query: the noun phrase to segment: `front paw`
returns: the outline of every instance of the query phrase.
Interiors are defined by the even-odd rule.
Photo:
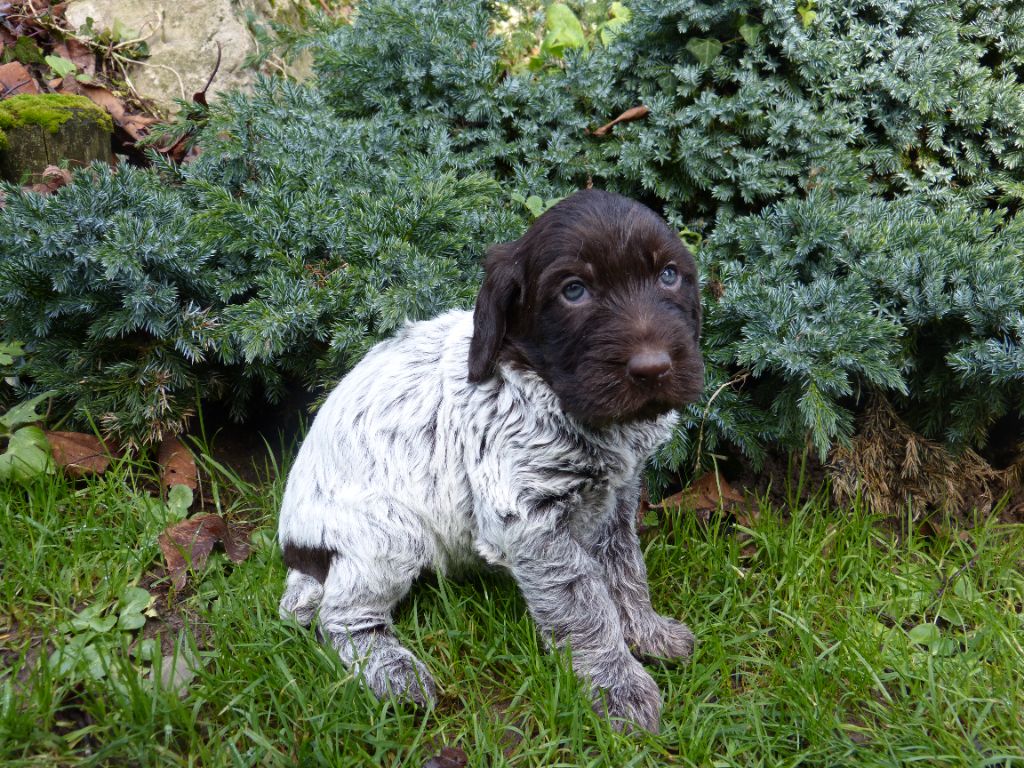
[[[620,673],[616,681],[608,685],[601,685],[595,691],[594,710],[610,719],[613,729],[630,731],[641,728],[652,733],[658,733],[662,703],[659,689],[652,677],[638,664],[624,675]]]
[[[669,659],[684,659],[691,656],[695,642],[694,635],[686,625],[674,619],[652,613],[647,619],[638,626],[630,627],[631,631],[627,632],[627,641],[637,654],[645,657]]]

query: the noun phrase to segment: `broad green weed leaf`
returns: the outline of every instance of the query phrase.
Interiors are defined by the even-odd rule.
[[[978,601],[981,597],[979,592],[970,579],[965,576],[958,577],[953,585],[953,594],[966,601]]]
[[[98,617],[91,620],[89,627],[94,631],[101,634],[105,634],[114,628],[117,623],[117,616],[113,615],[108,615],[106,616]]]
[[[11,435],[5,452],[0,457],[0,479],[10,479],[20,483],[53,471],[53,465],[44,432],[38,427],[32,426],[19,429]]]
[[[907,634],[910,640],[916,643],[930,647],[938,642],[941,638],[941,633],[938,626],[933,623],[922,623],[909,630]]]
[[[693,38],[687,42],[686,49],[704,66],[709,66],[718,56],[721,53],[723,46],[719,40],[711,38]]]
[[[146,623],[146,618],[141,612],[122,612],[117,620],[117,629],[125,631],[133,631],[142,628]]]
[[[153,600],[152,596],[144,589],[137,587],[130,587],[125,590],[119,603],[120,610],[117,625],[120,630],[131,631],[144,627],[146,620],[145,613]]]
[[[814,3],[809,3],[805,5],[798,5],[797,10],[801,18],[803,26],[806,28],[813,24],[816,19],[818,14],[814,9]]]
[[[91,630],[100,633],[108,633],[115,625],[118,618],[114,615],[102,616],[103,612],[107,609],[108,605],[101,603],[95,603],[83,609],[69,622],[71,630],[79,633]]]
[[[167,504],[173,518],[180,520],[186,516],[189,508],[192,504],[194,498],[192,489],[182,483],[171,487],[168,493]]]
[[[585,36],[581,23],[569,6],[559,3],[553,3],[547,7],[545,25],[547,33],[542,44],[542,50],[560,58],[566,49],[575,48],[586,48]]]
[[[36,413],[37,406],[45,400],[53,396],[56,392],[51,390],[16,405],[0,417],[0,427],[6,427],[9,431],[21,425],[39,421],[43,418],[43,414]]]
[[[82,660],[86,665],[86,672],[89,677],[94,680],[98,680],[104,678],[107,672],[107,666],[98,649],[95,645],[88,645],[83,649],[82,656]]]
[[[621,33],[622,29],[630,20],[632,16],[631,12],[625,5],[620,2],[613,2],[609,9],[609,19],[600,25],[600,36],[601,42],[605,45],[609,44]]]
[[[530,195],[525,201],[525,205],[530,212],[535,217],[539,217],[544,211],[544,203],[543,199],[535,195]]]
[[[151,661],[155,658],[157,649],[155,639],[149,638],[141,641],[137,644],[134,650],[134,654],[140,661]]]
[[[763,28],[762,24],[747,23],[739,26],[739,33],[748,46],[754,46],[756,43]]]
[[[44,60],[46,64],[50,67],[57,76],[63,78],[77,71],[77,67],[74,62],[57,55],[47,55]]]
[[[15,359],[24,355],[24,349],[21,343],[17,342],[0,343],[0,366],[7,366],[13,364]]]

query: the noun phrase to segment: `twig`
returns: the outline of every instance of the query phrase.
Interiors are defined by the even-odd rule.
[[[122,74],[134,94],[138,99],[138,94],[131,83],[125,70],[126,66],[133,65],[137,65],[145,67],[151,67],[169,71],[174,74],[178,81],[180,91],[183,100],[187,100],[187,95],[183,80],[180,74],[173,68],[167,65],[135,60],[116,54],[112,54],[111,58],[117,61],[122,68]]]
[[[703,413],[696,443],[697,453],[695,459],[699,468],[700,452],[703,440],[704,426],[710,412],[710,408],[714,401],[724,389],[732,385],[742,383],[751,376],[749,371],[741,371],[718,387],[709,399],[706,405]]]
[[[0,94],[0,98],[5,98],[8,94],[12,93],[23,86],[34,81],[30,78],[30,79],[23,81],[12,86],[5,86],[3,90]]]

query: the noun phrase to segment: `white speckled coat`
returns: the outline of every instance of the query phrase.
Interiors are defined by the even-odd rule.
[[[446,573],[479,559],[506,566],[518,577],[537,622],[559,641],[572,637],[577,667],[593,677],[588,660],[587,635],[572,627],[560,628],[559,615],[586,626],[563,602],[565,589],[585,589],[577,577],[592,570],[585,554],[609,543],[608,530],[622,529],[628,546],[643,466],[655,448],[667,439],[678,414],[673,412],[651,422],[588,430],[563,413],[552,390],[535,374],[502,366],[495,377],[477,386],[466,382],[466,363],[473,326],[472,313],[455,310],[434,320],[407,325],[396,337],[377,346],[342,380],[319,412],[289,475],[280,518],[280,544],[330,552],[330,571],[323,586],[299,570],[291,570],[281,612],[308,625],[318,607],[321,626],[347,660],[358,665],[378,695],[405,685],[414,699],[432,699],[434,687],[425,668],[390,636],[390,611],[424,568]],[[686,655],[693,640],[685,626],[652,613],[643,565],[634,542],[619,574],[599,579],[619,602],[636,594],[623,628],[611,642],[626,671],[650,679],[629,654],[627,641],[657,655]],[[359,633],[373,631],[377,647],[386,646],[401,658],[380,657],[378,670],[369,643],[359,644]],[[602,600],[581,602],[586,611],[601,613]],[[405,680],[393,667],[405,663]]]
[[[446,573],[483,559],[512,573],[543,636],[556,645],[571,644],[574,669],[591,684],[594,706],[618,721],[657,731],[662,701],[656,684],[633,654],[685,658],[692,650],[693,636],[684,624],[653,612],[635,525],[643,467],[654,450],[670,436],[680,405],[698,398],[704,375],[698,347],[700,320],[695,263],[674,232],[650,210],[631,200],[589,189],[567,198],[539,217],[519,241],[491,248],[475,314],[455,310],[430,321],[409,324],[395,337],[376,346],[339,384],[317,415],[287,480],[278,533],[288,574],[280,613],[308,626],[313,622],[377,696],[400,695],[424,704],[435,700],[435,685],[425,665],[398,642],[391,625],[391,611],[424,569]]]
[[[617,491],[633,489],[648,455],[670,435],[675,413],[641,425],[617,426],[598,434],[577,424],[562,412],[553,393],[536,375],[503,367],[496,377],[478,386],[466,382],[466,362],[472,330],[472,313],[454,311],[433,320],[407,325],[397,336],[375,347],[332,393],[315,419],[288,480],[280,521],[280,541],[343,553],[343,559],[364,570],[408,568],[412,579],[424,566],[445,574],[481,556],[492,564],[507,564],[520,529],[559,525],[584,542],[613,511]],[[386,552],[371,546],[387,532]]]

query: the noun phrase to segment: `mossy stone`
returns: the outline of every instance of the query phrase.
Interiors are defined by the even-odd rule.
[[[65,161],[73,165],[86,165],[95,160],[110,161],[112,157],[110,138],[113,128],[110,116],[86,97],[70,95],[46,94],[25,94],[0,101],[0,174],[4,179],[17,183],[23,182],[27,173],[32,181],[38,181],[43,168]]]

